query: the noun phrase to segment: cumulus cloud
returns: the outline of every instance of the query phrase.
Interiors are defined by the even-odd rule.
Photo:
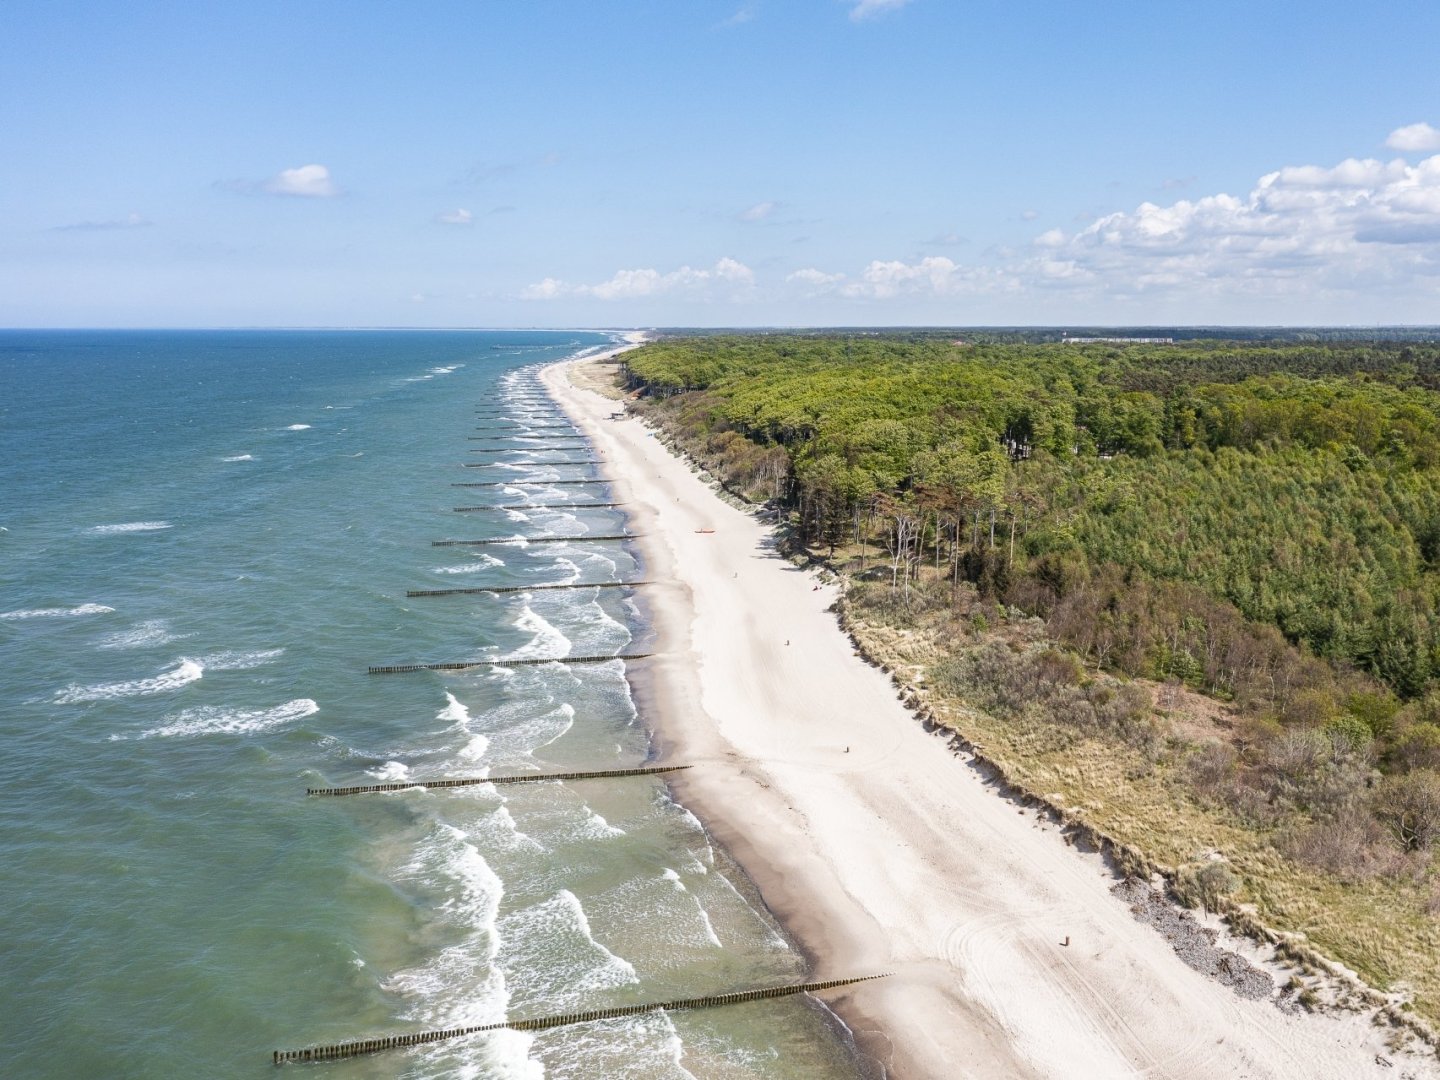
[[[811,267],[791,272],[786,278],[786,282],[794,282],[813,291],[824,291],[844,280],[846,275],[842,273],[827,273],[815,268]]]
[[[901,8],[907,5],[911,0],[859,0],[851,4],[850,17],[852,21],[863,21]]]
[[[728,28],[742,25],[754,20],[758,11],[758,3],[745,3],[737,9],[732,15],[715,25],[720,28]]]
[[[519,297],[531,300],[550,300],[568,297],[585,297],[608,301],[641,299],[669,295],[688,295],[694,298],[714,298],[719,294],[733,299],[754,287],[754,275],[750,267],[726,256],[709,269],[696,269],[687,265],[664,274],[652,268],[619,270],[607,281],[591,284],[569,284],[560,279],[548,277],[523,289]]]
[[[439,223],[456,226],[468,226],[473,224],[473,214],[467,209],[460,208],[450,211],[443,212],[437,215],[435,220]]]
[[[741,222],[758,222],[770,217],[780,205],[774,201],[765,201],[755,204],[741,212],[737,217]]]
[[[122,219],[112,219],[97,221],[88,220],[51,227],[50,231],[104,231],[119,230],[148,227],[154,223],[137,213],[131,213]]]
[[[275,195],[316,198],[335,197],[341,193],[339,187],[335,184],[327,167],[319,164],[310,164],[283,170],[263,183],[260,188],[267,193]]]
[[[1440,131],[1424,121],[1398,128],[1391,132],[1386,141],[1387,148],[1403,152],[1430,152],[1440,150]]]

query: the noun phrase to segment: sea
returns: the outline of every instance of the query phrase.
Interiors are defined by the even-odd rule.
[[[8,331],[0,331],[0,1076],[16,1078],[259,1077],[273,1072],[271,1051],[804,981],[806,964],[743,876],[657,776],[312,797],[309,788],[645,766],[654,752],[623,661],[500,667],[486,660],[644,652],[651,636],[634,588],[527,590],[527,586],[641,581],[647,571],[626,541],[584,539],[628,531],[618,500],[598,476],[594,452],[542,394],[540,367],[614,344],[610,333],[473,331]],[[843,1024],[810,997],[654,1014],[532,1032],[500,1031],[296,1069],[331,1078],[851,1077],[860,1074]],[[462,670],[369,674],[371,665],[475,662]],[[409,597],[406,591],[493,587],[521,591]],[[500,540],[486,545],[434,546],[436,540]]]

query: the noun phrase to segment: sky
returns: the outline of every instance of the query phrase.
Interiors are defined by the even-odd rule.
[[[1383,0],[1146,0],[474,0],[396,4],[253,0],[204,4],[9,0],[0,16],[0,327],[372,326],[1259,325],[1440,324],[1440,4]]]

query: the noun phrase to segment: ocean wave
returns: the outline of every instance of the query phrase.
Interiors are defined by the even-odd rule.
[[[503,561],[492,556],[482,554],[475,557],[474,561],[459,565],[434,568],[433,572],[441,574],[470,574],[496,567],[501,567],[505,565]]]
[[[176,690],[203,677],[205,669],[201,663],[189,658],[181,658],[174,667],[151,678],[81,686],[73,684],[56,693],[55,702],[62,704],[86,703],[160,694]]]
[[[447,691],[445,694],[447,705],[437,713],[436,719],[448,721],[461,728],[466,728],[471,717],[468,709],[452,694]]]
[[[292,431],[302,431],[311,429],[312,425],[300,423],[289,425],[283,430]]]
[[[107,535],[165,530],[173,527],[172,522],[162,521],[145,521],[92,526],[88,531],[95,535]]]
[[[531,982],[553,987],[555,1012],[589,1001],[594,993],[639,982],[635,967],[600,944],[594,937],[581,901],[571,891],[563,889],[549,899],[507,915],[497,924],[502,944],[500,959],[505,971],[524,971]]]
[[[388,761],[372,769],[366,770],[368,775],[382,782],[400,782],[410,779],[411,773],[409,766],[397,761]]]
[[[206,706],[183,710],[164,718],[170,722],[130,737],[135,739],[222,734],[249,734],[271,729],[314,714],[320,710],[318,704],[312,699],[305,698],[290,701],[269,709],[237,709],[220,706]],[[122,735],[111,735],[110,740],[117,741],[128,737]]]
[[[537,613],[526,604],[515,622],[516,628],[533,634],[531,641],[510,655],[515,658],[564,656],[569,654],[571,642],[558,628]]]
[[[447,375],[463,367],[464,363],[456,363],[456,364],[445,366],[440,366],[428,369],[431,374],[440,375]]]
[[[584,839],[599,840],[616,838],[626,835],[625,830],[610,825],[606,819],[587,805],[582,804],[581,809],[586,815],[585,819],[575,828],[573,835]]]
[[[23,609],[0,613],[0,620],[21,620],[39,618],[61,618],[113,613],[116,609],[105,605],[90,603],[69,608]]]
[[[222,651],[202,657],[199,662],[208,670],[222,671],[247,670],[270,662],[280,657],[286,651],[282,648],[249,651],[233,650]]]
[[[171,633],[167,620],[155,619],[141,622],[125,630],[110,633],[100,639],[98,647],[104,649],[125,649],[149,647],[166,644],[177,639],[178,635]]]
[[[224,457],[220,460],[224,462],[241,462],[254,460],[253,455],[247,453],[238,455]]]

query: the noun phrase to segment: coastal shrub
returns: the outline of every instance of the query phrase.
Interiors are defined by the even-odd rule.
[[[1432,769],[1418,769],[1411,772],[1387,777],[1377,786],[1371,804],[1373,812],[1392,839],[1402,850],[1412,852],[1428,852],[1440,835],[1440,773]]]
[[[1226,899],[1240,887],[1240,880],[1222,860],[1207,860],[1197,864],[1189,864],[1180,868],[1171,881],[1171,891],[1184,906],[1192,908],[1201,907],[1208,911],[1215,911],[1221,909]]]

